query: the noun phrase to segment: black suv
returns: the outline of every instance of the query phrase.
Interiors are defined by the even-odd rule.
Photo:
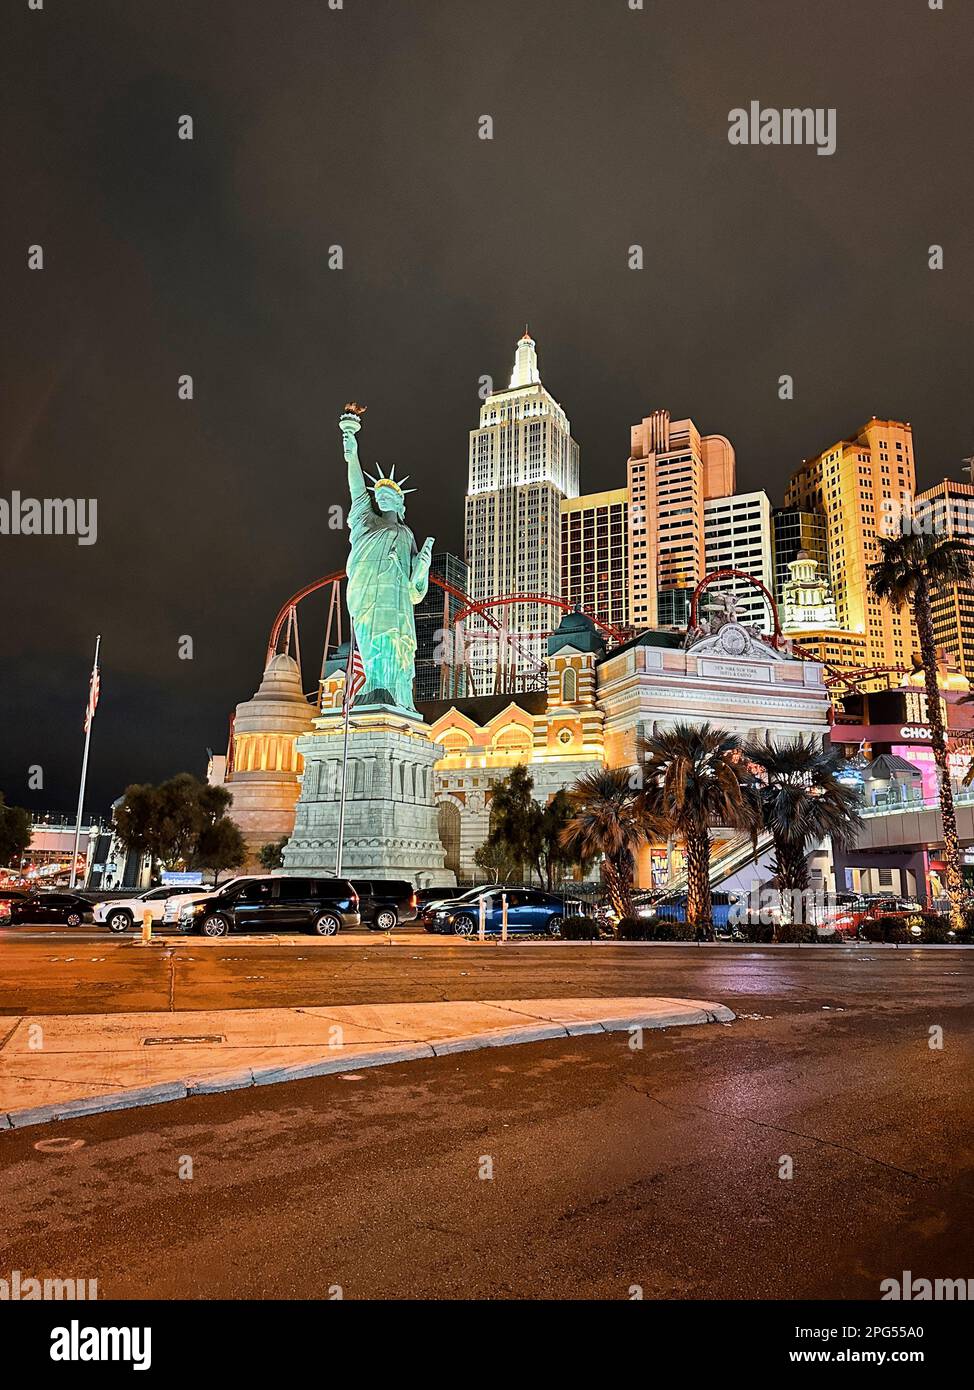
[[[417,917],[417,900],[415,891],[409,882],[393,880],[355,880],[350,881],[359,898],[359,910],[362,923],[373,930],[392,930],[398,922],[411,921]]]
[[[333,936],[343,927],[359,926],[360,921],[358,897],[349,880],[299,877],[258,877],[230,885],[223,891],[184,905],[180,912],[180,927],[185,930],[196,930],[209,937],[224,937],[232,931],[274,930],[284,932],[308,930],[322,936]]]

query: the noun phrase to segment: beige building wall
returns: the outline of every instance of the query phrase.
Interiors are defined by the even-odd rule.
[[[806,461],[791,477],[784,504],[822,513],[826,517],[829,574],[836,602],[837,628],[866,638],[865,666],[910,666],[916,645],[915,629],[908,610],[897,613],[872,595],[868,587],[869,566],[880,558],[877,535],[882,534],[883,520],[904,497],[911,500],[915,491],[915,467],[912,431],[909,423],[872,418],[852,438],[840,440],[815,457]]]

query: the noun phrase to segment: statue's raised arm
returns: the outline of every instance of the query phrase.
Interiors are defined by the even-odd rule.
[[[351,498],[353,502],[366,495],[368,490],[359,460],[356,436],[361,427],[361,417],[365,409],[353,402],[347,404],[339,422],[343,438],[343,450],[348,469],[348,479]]]

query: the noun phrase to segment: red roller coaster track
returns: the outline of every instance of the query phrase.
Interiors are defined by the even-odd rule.
[[[534,595],[497,596],[481,601],[475,601],[440,577],[430,574],[430,581],[461,604],[461,609],[451,618],[454,624],[476,613],[498,631],[502,626],[491,614],[490,609],[520,603],[536,603],[558,608],[565,612],[573,612],[573,605],[561,599],[546,595]],[[265,665],[274,656],[282,632],[292,610],[305,598],[328,585],[338,584],[347,577],[344,570],[323,576],[307,585],[293,595],[283,604],[276,617],[269,636]],[[613,640],[620,643],[626,640],[626,635],[612,625],[592,615],[588,615],[595,624]]]
[[[475,614],[496,631],[502,631],[502,625],[489,610],[525,603],[541,604],[567,612],[575,611],[569,602],[549,595],[527,594],[496,596],[481,601],[473,600],[438,575],[430,575],[431,581],[461,605],[451,620],[454,625]],[[729,567],[712,572],[699,582],[691,598],[689,626],[697,626],[700,597],[712,583],[729,578],[740,579],[758,590],[766,601],[774,627],[772,639],[776,646],[783,646],[786,640],[782,632],[777,604],[766,586],[751,574]],[[847,685],[851,691],[857,690],[863,680],[874,679],[882,675],[907,673],[908,668],[900,666],[876,667],[870,668],[838,667],[791,641],[791,648],[799,657],[821,664],[827,673],[826,686]],[[285,625],[302,600],[329,585],[338,586],[347,576],[342,569],[320,577],[293,594],[282,606],[275,619],[269,635],[265,664],[275,655]],[[630,635],[589,613],[590,620],[613,641],[622,644]],[[326,650],[331,646],[331,612],[326,635]],[[341,641],[341,620],[339,607],[338,632]]]

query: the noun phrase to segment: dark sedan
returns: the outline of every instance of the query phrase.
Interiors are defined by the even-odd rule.
[[[470,937],[478,934],[482,905],[485,933],[493,936],[503,931],[505,897],[507,912],[507,929],[509,934],[543,934],[559,936],[565,913],[565,903],[561,898],[533,889],[480,890],[475,896],[438,905],[428,930]]]
[[[28,924],[59,924],[74,927],[81,925],[92,912],[92,903],[73,892],[45,892],[29,893],[24,897],[11,900],[9,921],[11,925]]]

